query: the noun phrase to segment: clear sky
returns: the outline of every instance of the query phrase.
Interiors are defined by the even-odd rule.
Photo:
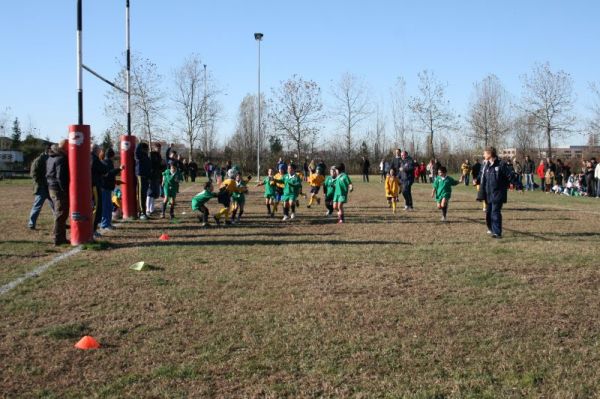
[[[221,98],[226,113],[219,130],[222,135],[229,136],[234,128],[237,108],[244,94],[256,92],[257,47],[252,33],[259,31],[265,34],[262,44],[262,86],[264,92],[295,73],[316,81],[322,86],[326,104],[330,99],[328,93],[331,83],[346,71],[364,77],[375,97],[388,102],[389,90],[398,75],[405,77],[409,94],[415,94],[418,72],[425,68],[433,70],[440,79],[448,83],[447,95],[456,113],[465,116],[474,82],[494,72],[516,98],[521,94],[521,75],[530,71],[534,63],[548,61],[553,69],[564,69],[574,77],[578,113],[584,118],[589,104],[588,81],[600,81],[600,22],[600,2],[591,0],[415,1],[366,1],[344,0],[265,1],[131,0],[132,30],[132,49],[156,62],[168,88],[172,81],[172,72],[191,53],[198,53],[228,94]],[[68,125],[76,122],[75,0],[40,0],[18,1],[0,0],[0,111],[7,107],[26,124],[30,119],[41,136],[56,139],[65,135]],[[84,63],[108,77],[114,77],[118,70],[117,60],[124,48],[124,0],[84,0]],[[110,124],[103,114],[104,95],[108,86],[86,73],[84,81],[85,123],[92,125],[92,132],[99,136]],[[329,125],[323,135],[333,134]],[[581,142],[584,138],[573,138],[570,142]]]

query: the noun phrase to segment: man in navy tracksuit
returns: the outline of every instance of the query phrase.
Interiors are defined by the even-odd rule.
[[[147,199],[147,194],[149,186],[151,174],[151,161],[149,155],[149,148],[148,144],[144,142],[140,142],[136,147],[135,152],[135,173],[137,177],[137,192],[139,216],[140,220],[147,220],[147,214],[146,205]]]
[[[507,202],[507,192],[510,184],[511,174],[509,169],[506,164],[497,158],[496,149],[492,147],[489,147],[484,150],[483,156],[485,161],[482,172],[481,188],[483,196],[487,201],[486,216],[486,222],[489,234],[494,238],[501,238],[502,234],[502,216],[501,211],[503,204]]]
[[[402,151],[401,154],[399,173],[401,184],[402,182],[402,194],[405,200],[405,210],[413,210],[413,201],[411,189],[412,185],[414,182],[414,162],[412,158],[408,155],[407,151]]]

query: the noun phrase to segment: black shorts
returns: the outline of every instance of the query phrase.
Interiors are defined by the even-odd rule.
[[[318,194],[320,190],[320,186],[311,186],[310,193],[313,194]]]
[[[217,196],[218,203],[222,204],[224,207],[228,207],[230,206],[231,198],[228,192],[226,191],[221,191],[223,192],[219,192],[218,197]]]

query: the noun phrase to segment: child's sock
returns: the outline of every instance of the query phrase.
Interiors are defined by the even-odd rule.
[[[271,214],[271,206],[270,204],[266,204],[267,210],[268,210],[268,214]]]
[[[239,214],[237,218],[238,221],[240,221],[242,216],[244,212],[244,210],[242,209],[240,209]]]
[[[173,218],[174,218],[174,203],[172,203],[170,207],[170,217]]]
[[[162,207],[162,215],[164,216],[166,211],[167,203],[165,202],[163,202]]]
[[[279,203],[277,202],[275,202],[273,206],[273,213],[276,213],[278,211],[278,207]]]
[[[441,208],[442,214],[442,215],[445,219],[447,215],[448,206],[447,205]]]
[[[146,205],[146,209],[148,214],[151,214],[154,210],[154,198],[150,196],[147,197]]]
[[[309,207],[313,204],[314,200],[314,196],[311,196],[308,204]]]
[[[284,206],[283,210],[284,216],[289,216],[289,208],[286,206]]]
[[[232,221],[236,219],[235,218],[237,213],[237,208],[233,210],[231,214],[231,219]]]
[[[295,213],[296,208],[296,204],[294,203],[292,203],[291,208],[291,212],[294,213]]]
[[[396,201],[392,200],[392,205],[393,213],[396,213]]]
[[[208,212],[204,212],[203,215],[203,221],[204,223],[208,223],[209,215],[209,213]]]

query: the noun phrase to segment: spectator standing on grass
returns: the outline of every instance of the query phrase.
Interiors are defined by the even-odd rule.
[[[544,160],[540,160],[540,162],[536,170],[537,176],[539,177],[540,181],[540,187],[542,192],[546,191],[545,190],[545,171],[546,167],[545,162]]]
[[[594,178],[595,172],[596,163],[595,162],[595,158],[593,158],[586,162],[585,172],[584,176],[586,191],[588,197],[596,197],[596,186]]]
[[[101,233],[97,230],[101,221],[103,212],[102,191],[102,187],[103,177],[109,172],[109,168],[101,161],[104,159],[104,152],[97,144],[92,144],[91,153],[91,168],[92,196],[94,204],[93,218],[94,216],[93,225],[94,237],[97,238],[101,237]]]
[[[565,177],[564,172],[565,172],[565,168],[563,163],[561,159],[557,159],[555,166],[555,184],[559,186],[563,186],[563,181]]]
[[[57,144],[52,145],[46,165],[46,178],[49,191],[50,197],[54,204],[54,226],[53,230],[54,240],[54,244],[57,246],[70,243],[66,237],[66,223],[69,213],[69,168],[65,150],[66,144],[66,140],[62,140]]]
[[[309,168],[308,159],[305,159],[304,163],[303,164],[303,169],[304,173],[303,177],[303,181],[307,183],[310,172]]]
[[[427,183],[427,170],[426,166],[424,162],[421,162],[419,166],[419,172],[420,182],[423,183]]]
[[[195,182],[198,172],[198,165],[192,158],[188,164],[188,171],[191,182]],[[207,173],[207,177],[210,182],[210,167],[211,165],[209,161],[209,173]]]
[[[471,169],[472,181],[474,186],[478,186],[480,181],[481,176],[480,175],[482,166],[480,160],[476,158],[473,164]]]
[[[54,205],[52,200],[50,197],[46,176],[46,164],[49,157],[49,152],[51,148],[51,144],[47,144],[45,151],[35,158],[31,165],[30,174],[33,181],[33,189],[34,199],[29,218],[28,227],[33,231],[36,227],[36,223],[44,203],[47,200],[52,211],[54,214]]]
[[[534,180],[535,164],[530,158],[527,154],[522,168],[522,172],[525,178],[525,189],[528,191],[534,191]]]
[[[520,162],[516,159],[515,160],[513,166],[516,177],[515,185],[515,189],[518,191],[524,191],[523,181],[522,177],[523,175],[523,168]]]
[[[166,169],[166,165],[163,161],[161,155],[161,145],[157,142],[154,146],[154,150],[150,152],[149,156],[150,158],[150,164],[151,168],[149,182],[149,186],[147,194],[146,209],[147,214],[150,215],[155,211],[155,202],[161,195],[161,186],[162,172]]]
[[[147,220],[148,217],[146,208],[148,191],[151,173],[151,163],[149,155],[149,148],[148,144],[144,142],[140,142],[135,149],[135,173],[137,177],[137,195],[139,211],[139,215],[140,220]],[[167,154],[176,154],[170,147],[167,151]]]
[[[596,198],[600,198],[600,162],[597,162],[594,169],[594,176],[596,184]]]
[[[462,163],[461,168],[461,180],[464,181],[465,186],[469,186],[469,178],[471,173],[472,167],[469,160],[467,159]]]
[[[399,173],[402,162],[401,154],[401,150],[400,149],[396,149],[395,151],[395,155],[391,162],[390,163],[390,169],[393,168],[395,169],[397,174]]]
[[[502,238],[502,216],[501,212],[503,204],[507,202],[507,192],[510,182],[510,171],[505,163],[501,162],[497,157],[496,149],[492,147],[487,147],[484,151],[483,155],[486,162],[483,167],[481,186],[482,193],[487,203],[486,212],[486,224],[488,229],[488,233],[494,238]]]
[[[380,176],[380,183],[383,183],[385,180],[389,170],[389,163],[384,159],[383,158],[380,162],[379,166]]]
[[[102,177],[101,184],[101,212],[100,227],[103,229],[111,230],[115,228],[112,224],[112,214],[113,210],[112,201],[112,195],[116,185],[116,175],[122,171],[123,167],[122,165],[119,169],[114,167],[113,160],[115,153],[112,148],[108,148],[104,153],[104,159],[101,161],[106,172]]]
[[[407,151],[401,151],[401,160],[399,172],[399,177],[402,184],[402,193],[405,200],[405,210],[413,210],[413,201],[411,189],[414,182],[414,162],[412,158],[408,155]]]
[[[362,159],[361,163],[362,169],[362,176],[363,182],[369,182],[369,177],[370,163],[367,157],[363,156]]]

